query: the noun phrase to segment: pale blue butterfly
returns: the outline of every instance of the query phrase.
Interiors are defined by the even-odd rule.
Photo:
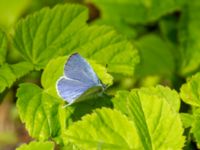
[[[60,97],[61,97],[66,101],[68,102],[68,105],[70,105],[78,101],[84,100],[86,96],[90,95],[92,93],[100,90],[104,90],[105,85],[101,82],[92,68],[88,62],[82,57],[77,53],[73,53],[68,59],[64,67],[64,75],[58,80],[56,85],[57,87],[57,91]]]

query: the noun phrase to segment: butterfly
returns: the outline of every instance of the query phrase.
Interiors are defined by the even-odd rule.
[[[105,86],[100,80],[97,76],[93,69],[87,61],[77,53],[73,53],[68,59],[65,65],[64,66],[64,75],[58,79],[56,86],[57,91],[58,95],[66,101],[67,101],[69,106],[74,103],[85,99],[85,98],[93,93],[100,91],[104,91],[105,87]]]

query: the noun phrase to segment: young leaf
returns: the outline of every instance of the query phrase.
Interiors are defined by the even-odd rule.
[[[1,29],[0,32],[0,66],[5,62],[7,50],[7,38],[5,34]]]
[[[84,29],[74,36],[74,39],[80,39],[80,34],[82,38],[79,42],[80,47],[78,47],[74,50],[80,52],[81,54],[87,58],[90,58],[98,63],[105,65],[107,65],[108,71],[111,72],[126,75],[133,75],[134,69],[139,60],[138,54],[136,48],[129,42],[128,42],[126,38],[122,36],[117,34],[112,28],[104,26],[91,26],[89,27]]]
[[[38,142],[32,141],[34,142],[30,142],[29,144],[23,144],[19,147],[15,150],[54,150],[54,143],[52,142]]]
[[[187,83],[183,84],[180,91],[181,91],[180,94],[181,97],[184,102],[193,106],[195,106],[200,107],[200,89],[199,91],[200,87],[200,73],[197,73],[188,80]]]
[[[137,132],[143,144],[144,149],[150,149],[151,144],[153,149],[172,149],[177,150],[182,148],[184,144],[183,130],[181,122],[180,117],[177,111],[178,111],[180,105],[180,101],[178,97],[178,94],[172,91],[167,88],[159,87],[154,88],[145,88],[136,90],[132,90],[130,93],[125,91],[118,92],[115,98],[113,99],[114,107],[122,112],[128,116],[135,123]]]
[[[195,139],[199,146],[200,144],[200,125],[199,127],[200,121],[200,109],[199,109],[195,111],[194,116],[194,121],[193,121],[191,130],[194,135]]]
[[[170,48],[165,41],[164,41],[159,37],[155,35],[151,34],[146,36],[145,36],[140,39],[135,43],[141,55],[140,62],[140,63],[136,68],[136,75],[141,78],[142,77],[153,75],[159,75],[167,77],[171,76],[173,74],[175,65],[173,56],[170,50]]]
[[[9,87],[19,78],[23,76],[32,70],[33,70],[33,66],[30,63],[26,62],[21,62],[13,65],[5,64],[0,67],[0,93],[4,91],[7,87]]]
[[[36,69],[44,68],[50,59],[59,55],[65,55],[69,54],[73,52],[79,52],[84,56],[95,60],[99,63],[104,65],[108,64],[108,71],[116,73],[121,73],[127,75],[132,75],[133,73],[135,64],[138,62],[138,57],[137,52],[129,42],[123,37],[117,34],[111,28],[103,26],[87,26],[86,22],[88,15],[87,9],[81,6],[77,5],[71,5],[59,5],[51,9],[43,9],[33,15],[29,16],[24,20],[23,20],[18,23],[14,37],[14,43],[19,52],[23,55],[25,59],[29,61],[34,65]]]
[[[44,89],[42,89],[36,85],[32,84],[21,84],[19,90],[18,88],[17,97],[18,97],[17,106],[21,120],[25,123],[27,129],[32,137],[39,139],[47,139],[50,137],[57,137],[69,126],[68,121],[71,122],[70,118],[73,111],[77,116],[73,120],[77,120],[83,115],[90,112],[93,108],[105,106],[109,102],[108,99],[101,97],[102,99],[98,99],[93,96],[90,102],[90,104],[86,103],[88,105],[80,104],[71,107],[67,107],[67,109],[61,108],[64,102],[58,95],[56,91],[56,83],[59,78],[63,75],[64,69],[64,65],[67,61],[67,57],[58,57],[58,58],[51,60],[46,67],[42,75],[42,85]],[[106,69],[104,67],[93,62],[90,62],[92,66],[101,79],[103,83],[107,84],[112,83],[112,77],[106,73]],[[78,107],[79,112],[77,113],[77,109]],[[95,101],[93,104],[91,101]]]
[[[64,109],[62,108],[61,107],[62,101],[50,95],[40,88],[34,84],[28,83],[24,83],[26,84],[21,84],[19,90],[18,88],[17,97],[18,97],[17,106],[21,120],[25,123],[26,128],[31,136],[37,139],[41,139],[42,140],[59,136],[61,128],[61,124],[62,120],[66,120],[65,115],[60,114],[59,112],[63,112],[58,109]]]
[[[182,75],[186,75],[195,71],[199,68],[200,62],[200,58],[199,60],[200,54],[200,44],[199,46],[200,31],[199,27],[200,23],[199,19],[200,17],[200,11],[199,13],[200,5],[199,0],[193,0],[192,2],[188,1],[183,10],[183,12],[181,15],[181,19],[179,29],[179,34],[180,44],[181,48],[180,48],[182,56],[181,55],[182,63],[181,70],[180,70]]]
[[[186,128],[191,127],[194,121],[194,116],[188,113],[180,113],[180,115],[184,128]]]
[[[45,8],[39,11],[32,15],[28,16],[25,20],[21,20],[18,24],[15,31],[14,39],[13,39],[15,46],[24,58],[34,64],[37,69],[44,68],[44,67],[52,57],[54,57],[60,53],[58,49],[64,48],[65,45],[69,43],[73,37],[72,35],[85,25],[85,21],[87,20],[87,11],[84,7],[75,5],[58,5],[52,9]],[[65,49],[66,52],[69,49]]]
[[[91,115],[87,115],[82,118],[82,120],[77,122],[70,126],[68,130],[65,133],[64,137],[63,137],[65,144],[72,143],[78,146],[79,148],[84,149],[105,149],[114,150],[118,149],[120,150],[124,149],[128,150],[140,148],[141,150],[141,142],[140,142],[138,137],[137,132],[132,121],[131,121],[125,116],[118,111],[117,110],[113,110],[106,108],[101,108],[103,109],[98,109],[94,111]]]
[[[149,1],[143,0],[139,0],[141,1],[135,0],[89,0],[93,2],[97,5],[97,7],[101,10],[103,18],[107,18],[113,20],[123,20],[127,22],[128,23],[145,23],[155,21],[160,18],[160,17],[169,13],[175,11],[180,8],[181,4],[183,4],[185,0],[168,0],[164,1],[156,0],[147,0]]]

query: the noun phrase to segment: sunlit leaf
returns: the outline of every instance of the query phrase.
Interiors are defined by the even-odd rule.
[[[167,88],[161,87],[157,87],[155,88],[144,88],[136,90],[129,92],[124,91],[118,92],[114,99],[113,98],[114,107],[122,112],[127,115],[130,119],[134,121],[137,132],[140,138],[140,140],[143,144],[143,149],[151,149],[149,148],[158,149],[177,149],[177,150],[182,148],[184,144],[183,130],[181,120],[179,115],[177,111],[178,111],[180,104],[180,100],[177,93]]]
[[[21,63],[13,64],[14,65],[5,64],[0,67],[0,93],[3,92],[8,86],[8,88],[12,86],[12,85],[16,80],[30,72],[32,69],[33,71],[33,67],[30,63],[26,62],[19,62]]]
[[[30,62],[34,65],[36,69],[40,69],[44,68],[50,59],[60,55],[68,55],[74,52],[78,52],[87,58],[94,59],[98,63],[108,66],[108,72],[118,73],[126,75],[133,75],[134,68],[138,61],[138,57],[136,49],[123,36],[119,35],[112,29],[108,27],[104,26],[89,26],[85,23],[88,17],[88,13],[87,9],[82,6],[76,5],[71,5],[67,4],[65,5],[58,5],[52,9],[45,8],[39,11],[34,14],[29,16],[25,19],[20,21],[17,26],[14,37],[14,42],[15,46],[24,58]]]
[[[0,66],[5,62],[7,50],[7,46],[8,42],[7,44],[7,38],[5,33],[0,29]]]
[[[73,143],[82,149],[108,149],[112,150],[119,149],[124,149],[128,150],[135,149],[141,146],[141,144],[138,138],[137,132],[132,121],[131,121],[124,115],[118,111],[117,110],[113,110],[106,108],[102,108],[104,109],[99,109],[95,110],[93,114],[84,116],[81,121],[79,121],[75,123],[65,132],[64,139],[65,144],[68,144],[68,142],[72,142]]]
[[[200,107],[200,73],[197,73],[188,80],[187,83],[186,83],[182,85],[180,95],[182,99],[184,102],[189,104],[193,106],[197,106]]]
[[[15,150],[39,150],[37,149],[46,150],[54,150],[54,143],[52,142],[33,142],[35,141],[31,142],[28,144],[23,144],[19,147]]]

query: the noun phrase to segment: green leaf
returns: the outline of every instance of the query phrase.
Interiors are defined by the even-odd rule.
[[[118,92],[114,99],[113,98],[114,107],[122,112],[127,115],[130,119],[134,121],[137,132],[140,138],[140,140],[143,144],[143,149],[176,149],[178,150],[182,148],[184,144],[183,130],[181,120],[179,115],[177,111],[178,111],[180,104],[180,99],[178,98],[178,94],[174,91],[172,91],[168,88],[163,87],[159,86],[155,88],[144,88],[136,90],[129,92],[124,91]]]
[[[75,31],[75,34],[80,28],[84,26],[87,19],[87,11],[84,7],[75,5],[58,5],[52,9],[46,8],[42,9],[42,10],[37,12],[32,15],[30,15],[25,19],[20,21],[17,25],[15,32],[14,39],[13,39],[15,46],[19,51],[23,57],[35,65],[36,68],[42,68],[48,63],[49,59],[56,56],[60,53],[58,50],[65,47],[69,40],[69,43]]]
[[[19,147],[15,150],[40,150],[38,149],[45,150],[54,150],[54,143],[52,142],[40,142],[33,141],[33,142],[28,143],[30,144],[23,144]]]
[[[38,139],[43,140],[47,139],[51,137],[53,138],[58,136],[61,134],[61,130],[64,130],[66,121],[66,117],[68,117],[71,112],[67,110],[66,109],[67,112],[64,111],[65,109],[61,107],[62,101],[59,99],[52,96],[47,93],[42,89],[36,85],[35,84],[27,83],[23,83],[25,84],[20,84],[20,88],[18,89],[17,94],[18,99],[17,102],[17,106],[21,120],[25,123],[26,128],[31,136],[34,138]]]
[[[200,73],[197,73],[188,80],[187,83],[186,83],[181,86],[180,95],[182,99],[185,103],[190,104],[190,105],[200,107]]]
[[[113,20],[123,20],[128,23],[145,23],[155,21],[159,19],[162,16],[175,11],[180,8],[180,7],[184,2],[184,0],[167,0],[163,1],[157,0],[118,0],[89,0],[93,2],[97,5],[97,7],[101,10],[103,18],[107,18]]]
[[[0,66],[5,62],[7,50],[7,41],[8,43],[6,35],[1,29],[0,32]]]
[[[120,150],[124,149],[128,150],[135,149],[141,146],[141,144],[136,133],[137,132],[132,121],[131,121],[125,116],[119,112],[119,111],[106,108],[101,108],[103,109],[98,109],[94,111],[91,115],[87,115],[82,118],[82,120],[77,122],[70,126],[68,130],[65,132],[64,139],[65,144],[72,143],[76,145],[82,149],[105,149],[114,150],[118,149]]]
[[[194,121],[194,116],[188,113],[180,113],[180,115],[184,128],[186,128],[191,127]]]
[[[199,10],[200,8],[200,4],[198,0],[191,1],[193,2],[188,1],[187,5],[184,6],[183,12],[181,15],[181,19],[179,27],[179,33],[180,45],[182,64],[181,69],[180,71],[182,75],[186,75],[192,73],[198,69],[200,64],[200,58],[199,60],[200,54],[200,44],[199,46],[200,31],[199,27],[200,23],[199,18],[200,18],[200,14]]]
[[[8,86],[8,88],[11,87],[14,82],[21,77],[28,73],[32,70],[33,70],[33,66],[30,63],[26,62],[19,62],[21,63],[13,64],[14,65],[5,64],[0,67],[0,93],[3,92]]]
[[[59,5],[51,9],[43,9],[30,16],[23,20],[18,23],[14,37],[14,42],[15,46],[25,59],[32,63],[36,69],[40,69],[45,67],[49,60],[59,55],[68,55],[73,52],[78,52],[87,58],[94,60],[101,64],[105,65],[107,64],[109,72],[125,74],[126,75],[132,75],[133,73],[135,64],[138,62],[138,58],[137,51],[133,48],[132,44],[127,41],[123,36],[118,35],[115,31],[108,27],[102,26],[88,26],[86,22],[88,15],[87,9],[82,6],[76,5],[71,5]]]
[[[200,109],[199,109],[195,111],[194,115],[194,119],[191,130],[197,143],[198,143],[199,146],[200,144],[200,125],[199,127],[200,121]]]
[[[131,98],[135,100],[135,103],[131,102],[133,101],[128,102],[123,100],[122,98],[125,98],[129,96],[129,92],[123,91],[125,92],[118,92],[118,93],[113,101],[114,105],[114,107],[120,110],[125,114],[131,117],[131,118],[135,123],[136,129],[140,139],[138,139],[142,142],[143,148],[143,149],[147,149],[152,150],[152,146],[150,134],[148,130],[147,123],[146,123],[144,114],[142,110],[142,107],[137,94],[134,95],[133,93],[130,97],[131,100]],[[132,110],[135,108],[135,111]],[[121,101],[117,100],[120,99]],[[128,107],[123,107],[126,106]]]
[[[90,101],[78,104],[71,107],[67,107],[66,109],[62,108],[63,103],[64,105],[64,100],[61,100],[56,91],[56,83],[59,78],[63,75],[64,69],[64,65],[66,62],[68,57],[58,57],[58,58],[51,60],[46,67],[43,73],[41,82],[44,89],[41,88],[36,85],[32,84],[21,84],[18,90],[17,95],[18,99],[17,103],[17,107],[19,110],[19,114],[21,119],[24,123],[31,136],[38,139],[47,139],[50,137],[54,138],[59,136],[69,125],[71,121],[80,119],[80,117],[86,113],[90,113],[92,109],[100,107],[109,105],[109,99],[103,96],[100,98],[95,97],[91,97]],[[107,84],[112,83],[112,77],[106,73],[106,69],[102,66],[90,61],[95,70],[99,76],[103,83]],[[73,112],[74,116],[71,116]]]
[[[64,72],[64,65],[67,61],[68,57],[64,56],[65,57],[59,57],[55,59],[53,59],[49,62],[44,71],[42,75],[42,81],[41,79],[42,85],[47,93],[48,92],[51,95],[56,96],[54,97],[58,96],[56,90],[56,83],[58,79],[62,76],[63,76]],[[99,64],[98,64],[91,60],[88,60],[91,65],[96,73],[97,73],[97,75],[104,84],[110,86],[108,85],[112,85],[113,79],[111,75],[107,73],[107,72],[106,68]]]
[[[133,45],[129,42],[127,40],[124,36],[118,35],[112,28],[104,26],[90,26],[89,28],[81,30],[75,37],[74,35],[74,39],[80,39],[80,34],[82,38],[80,42],[79,40],[80,47],[78,47],[74,50],[79,52],[84,56],[91,59],[96,61],[96,62],[107,66],[109,72],[121,74],[126,75],[133,75],[134,69],[136,64],[138,63],[139,59],[137,52],[137,51]]]
[[[141,37],[136,43],[135,43],[139,51],[141,56],[140,60],[140,64],[136,66],[136,76],[140,77],[141,78],[147,76],[158,75],[167,77],[171,76],[174,71],[175,64],[174,63],[174,59],[169,47],[165,41],[164,41],[159,37],[155,35],[152,34]]]

